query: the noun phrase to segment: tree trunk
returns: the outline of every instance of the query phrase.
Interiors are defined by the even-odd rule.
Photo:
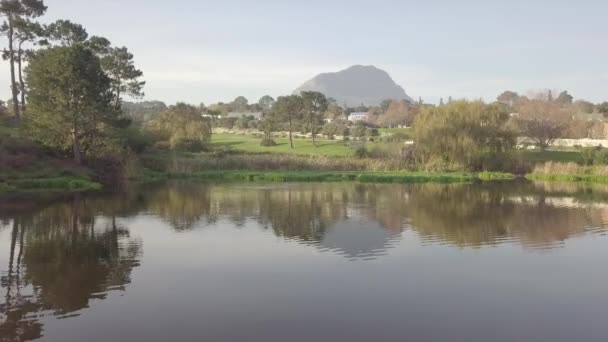
[[[9,27],[8,32],[8,38],[9,60],[11,76],[11,85],[13,105],[14,114],[17,122],[21,121],[20,120],[20,111],[18,95],[18,88],[16,83],[15,66],[14,45],[14,33],[12,13],[8,15],[8,23]]]
[[[314,117],[311,117],[310,125],[311,127],[311,132],[313,144],[313,146],[316,146],[316,142],[315,139],[316,135],[315,132]]]
[[[80,142],[80,138],[78,134],[74,128],[72,131],[73,146],[73,150],[74,160],[76,164],[80,165],[82,164],[82,160]]]
[[[293,148],[292,131],[292,121],[290,118],[289,123],[289,134],[290,146],[292,150]]]
[[[21,107],[22,113],[25,113],[26,109],[26,104],[25,99],[26,93],[25,88],[25,84],[23,78],[22,66],[23,52],[21,46],[23,42],[19,42],[18,59],[18,74],[20,87],[21,103]]]
[[[118,87],[116,90],[115,108],[117,111],[120,107],[120,90]]]

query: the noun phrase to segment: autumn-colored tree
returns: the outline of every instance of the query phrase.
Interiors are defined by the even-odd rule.
[[[548,101],[537,99],[533,99],[519,104],[517,110],[518,113],[515,122],[522,135],[534,141],[541,150],[548,148],[554,141],[562,136],[565,132],[572,120],[573,114],[573,110],[572,106],[566,106],[556,101]]]
[[[415,108],[407,101],[391,101],[386,110],[384,114],[379,116],[378,120],[378,124],[382,126],[390,128],[400,126],[409,126],[413,123],[414,119]]]

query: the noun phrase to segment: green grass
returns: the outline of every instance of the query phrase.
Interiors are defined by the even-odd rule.
[[[314,146],[311,139],[293,139],[294,149],[290,149],[289,138],[275,138],[276,146],[268,147],[260,146],[261,138],[250,135],[224,134],[213,134],[211,145],[215,148],[221,148],[254,153],[278,153],[302,155],[347,156],[352,156],[354,152],[347,142],[335,140],[329,140],[321,138],[317,140],[317,146]]]
[[[608,183],[608,176],[587,174],[574,175],[564,174],[534,174],[525,175],[527,179],[535,181],[544,181],[567,182],[571,182],[594,183]]]
[[[390,133],[394,134],[397,133],[405,135],[409,137],[413,137],[413,128],[381,128],[378,130],[382,133]]]
[[[0,192],[21,192],[44,191],[90,191],[101,190],[102,185],[85,178],[71,177],[58,177],[56,178],[24,179],[16,180],[5,183],[0,183]]]
[[[435,173],[413,172],[261,172],[239,171],[216,171],[185,173],[166,173],[146,171],[145,180],[150,181],[165,179],[199,179],[214,180],[241,181],[290,182],[324,182],[353,181],[365,183],[468,183],[476,181],[497,180],[514,179],[513,175],[501,173],[485,173],[481,174],[469,173]]]
[[[550,161],[557,162],[573,162],[578,163],[582,162],[581,152],[577,151],[548,150],[546,151],[518,151],[516,155],[521,156],[522,160],[536,163],[546,162]]]

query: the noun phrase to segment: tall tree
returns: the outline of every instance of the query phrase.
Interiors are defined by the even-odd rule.
[[[510,107],[513,107],[516,103],[519,98],[519,96],[516,92],[510,91],[506,91],[502,93],[497,97],[498,101]]]
[[[16,57],[21,105],[22,114],[26,112],[26,91],[23,70],[24,63],[26,58],[32,51],[25,46],[29,43],[32,44],[43,43],[44,31],[42,25],[36,22],[21,18],[15,22],[15,38],[17,45]]]
[[[573,102],[573,96],[572,96],[566,91],[562,91],[558,96],[556,99],[557,102],[561,104],[572,104]]]
[[[234,111],[242,113],[243,112],[247,111],[249,103],[247,99],[243,96],[237,96],[239,97],[235,98],[231,105],[232,105]]]
[[[83,43],[89,38],[88,34],[86,30],[82,25],[66,20],[58,20],[46,26],[46,35],[49,41],[48,42],[49,45],[72,46],[76,44]]]
[[[316,140],[317,130],[320,125],[323,121],[323,115],[328,107],[328,103],[327,99],[325,95],[319,92],[311,91],[305,91],[300,94],[304,102],[307,121],[312,137],[313,142],[313,146],[316,146]]]
[[[258,102],[264,113],[270,111],[275,102],[276,102],[274,98],[268,95],[264,95]]]
[[[145,82],[139,79],[143,76],[143,72],[135,67],[134,62],[134,55],[125,47],[120,48],[110,48],[106,55],[102,55],[101,60],[103,68],[111,79],[112,87],[114,93],[115,109],[120,109],[121,101],[121,96],[125,94],[131,97],[140,98],[144,96],[143,89]]]
[[[112,106],[113,96],[110,80],[101,67],[99,59],[91,50],[81,45],[77,45],[70,47],[56,47],[40,51],[35,54],[26,69],[26,81],[29,93],[28,97],[30,110],[26,124],[35,139],[48,146],[72,150],[74,161],[78,164],[82,163],[83,151],[83,145],[85,141],[89,146],[95,143],[105,128],[110,126],[116,122],[117,114]]]
[[[288,96],[283,96],[278,98],[272,110],[272,114],[277,122],[286,122],[288,126],[290,146],[293,150],[293,138],[292,140],[293,125],[302,119],[305,109],[305,104],[303,98],[297,95],[292,95]]]
[[[15,116],[18,122],[20,119],[19,86],[16,79],[16,68],[15,64],[16,60],[15,42],[16,34],[16,23],[20,21],[38,17],[42,15],[46,12],[47,8],[42,0],[0,0],[0,13],[5,19],[0,28],[0,32],[6,35],[8,42],[7,53],[9,62],[11,82],[11,88],[13,104],[13,110]]]

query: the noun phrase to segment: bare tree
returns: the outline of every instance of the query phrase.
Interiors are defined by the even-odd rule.
[[[565,105],[552,101],[545,101],[536,99],[521,103],[518,107],[518,115],[516,119],[516,123],[522,135],[531,140],[543,151],[553,144],[556,140],[564,135],[573,117],[572,106]]]

